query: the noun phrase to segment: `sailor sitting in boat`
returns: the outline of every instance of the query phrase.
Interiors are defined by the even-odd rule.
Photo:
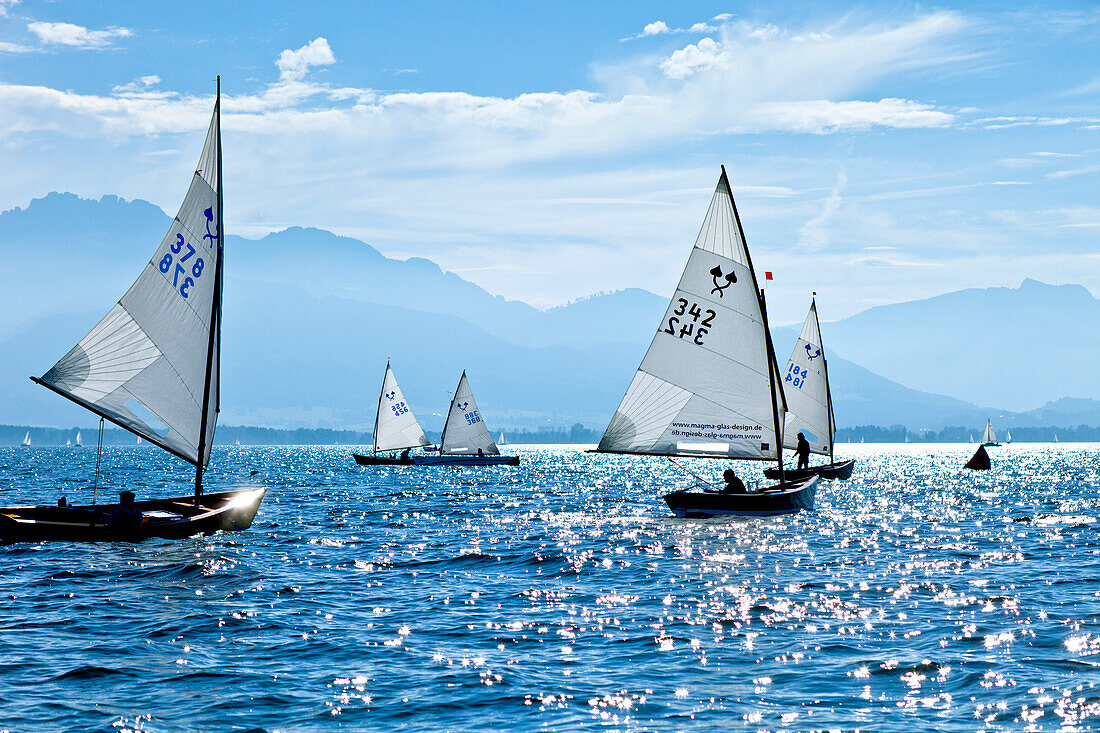
[[[796,453],[798,460],[797,469],[809,469],[809,463],[810,445],[801,431],[797,435]]]
[[[113,526],[124,527],[135,527],[140,526],[142,519],[142,511],[136,506],[134,493],[128,490],[120,492],[120,502],[119,507],[112,512],[109,517],[109,524]]]
[[[735,472],[731,469],[726,469],[723,473],[723,478],[726,484],[725,488],[719,493],[736,494],[744,494],[748,493],[744,484],[740,478],[736,476]]]
[[[400,454],[400,460],[404,461],[409,460],[411,448],[406,447]]]

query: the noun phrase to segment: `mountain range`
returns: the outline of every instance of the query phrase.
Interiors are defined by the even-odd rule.
[[[370,428],[385,361],[389,358],[412,406],[427,429],[439,429],[459,374],[465,368],[490,427],[508,428],[606,424],[642,356],[668,299],[637,289],[597,295],[545,311],[496,296],[423,258],[389,259],[366,243],[322,230],[293,227],[255,240],[227,236],[221,423],[361,429]],[[1096,344],[1050,324],[1093,315],[1099,303],[1085,288],[1026,282],[1019,288],[963,291],[925,300],[876,308],[824,326],[838,425],[906,425],[914,429],[981,425],[988,415],[1007,425],[1075,424],[1100,420],[1100,389],[1075,372],[1072,364],[1095,363]],[[101,317],[131,282],[167,228],[170,218],[150,203],[109,197],[92,200],[56,193],[0,215],[0,244],[18,273],[0,293],[0,386],[8,397],[0,405],[0,423],[91,425],[91,416],[31,383],[26,376],[43,373]],[[783,361],[799,327],[774,329],[778,358]],[[1067,396],[1075,397],[1021,414],[1007,411]],[[968,339],[966,330],[985,320],[985,329]],[[987,377],[975,379],[970,363]],[[1029,316],[1029,302],[1042,316]]]

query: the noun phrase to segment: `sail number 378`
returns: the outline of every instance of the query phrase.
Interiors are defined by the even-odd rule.
[[[189,290],[203,274],[205,263],[201,257],[191,258],[196,255],[196,250],[192,245],[186,242],[182,234],[177,233],[175,242],[170,245],[171,252],[165,253],[159,263],[160,271],[171,278],[173,286],[185,300],[189,296]]]
[[[710,309],[701,310],[697,303],[691,302],[689,308],[689,302],[683,298],[677,298],[677,307],[669,318],[663,332],[677,337],[681,339],[688,338],[696,345],[704,346],[704,338],[709,332],[717,312]]]

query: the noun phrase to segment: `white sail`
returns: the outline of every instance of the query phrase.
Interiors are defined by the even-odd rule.
[[[78,447],[82,447],[83,443],[82,442],[82,437],[80,432],[79,430],[76,436],[76,446]]]
[[[1012,442],[1012,438],[1010,430],[1009,430],[1007,431],[1006,432],[1006,443],[1010,443]]]
[[[379,399],[374,435],[374,451],[400,450],[406,448],[429,445],[428,439],[412,412],[399,387],[392,369],[388,362]]]
[[[505,437],[503,432],[501,432],[499,437],[498,444],[503,446],[506,442]]]
[[[465,372],[463,372],[451,404],[441,440],[440,449],[441,454],[476,454],[480,447],[484,455],[499,455],[499,451],[482,419],[468,382]]]
[[[763,304],[736,216],[732,195],[724,170],[679,283],[650,346],[599,444],[600,451],[668,454],[702,454],[735,458],[777,459],[785,408],[782,389],[769,374],[769,360],[778,380],[778,374],[764,322]]]
[[[981,442],[984,444],[992,443],[996,443],[996,436],[991,424],[991,421],[987,419],[987,424],[984,431]]]
[[[67,447],[72,445],[72,441],[69,439],[67,439],[66,444]]]
[[[23,438],[22,445],[25,446],[30,446],[31,444],[31,439],[28,431],[25,435],[24,440]]]
[[[132,432],[190,462],[205,465],[208,461],[217,414],[218,376],[217,338],[211,338],[211,327],[221,328],[214,321],[218,285],[220,220],[218,195],[219,119],[217,104],[194,175],[180,209],[160,246],[126,294],[78,344],[37,381]],[[150,414],[167,428],[155,429],[149,416],[135,411]],[[199,437],[205,421],[206,439]],[[199,445],[205,445],[204,455],[199,455]],[[202,413],[206,401],[206,421]]]
[[[796,449],[798,433],[803,433],[810,446],[811,452],[830,456],[833,437],[833,424],[830,412],[830,395],[823,348],[816,308],[816,304],[812,302],[802,330],[786,368],[782,373],[783,393],[787,402],[787,412],[784,431],[784,448]]]

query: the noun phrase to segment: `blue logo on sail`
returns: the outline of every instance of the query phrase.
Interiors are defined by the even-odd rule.
[[[811,353],[812,346],[810,344],[806,344],[805,347],[809,361],[812,361],[813,359],[821,356],[821,349],[815,349],[816,353]]]
[[[212,207],[207,207],[204,212],[206,219],[206,233],[203,237],[203,240],[211,240],[210,245],[207,246],[212,246],[218,237],[218,231],[211,233],[210,228],[213,218]]]

